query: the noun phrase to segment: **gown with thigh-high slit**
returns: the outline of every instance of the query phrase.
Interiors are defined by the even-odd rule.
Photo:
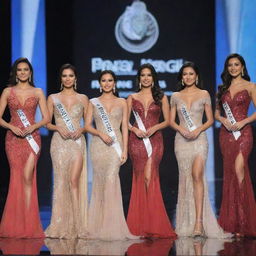
[[[53,166],[54,177],[53,192],[52,213],[51,222],[45,232],[47,237],[58,238],[64,238],[68,239],[72,238],[76,238],[83,235],[87,230],[87,182],[86,159],[86,143],[83,135],[77,140],[68,139],[64,140],[58,132],[54,132],[51,142],[51,147],[50,149]],[[79,180],[79,209],[74,210],[72,206],[71,177],[71,168],[74,163],[74,158],[81,154],[83,159],[82,170]],[[70,107],[68,110],[62,102],[62,103],[70,118],[75,129],[80,128],[80,121],[83,117],[84,111],[84,106],[77,95],[77,102]],[[60,114],[54,103],[54,118],[56,125],[67,129],[67,127]],[[51,96],[55,103],[59,96],[59,94]]]
[[[192,168],[194,160],[198,157],[202,159],[205,168],[208,152],[208,143],[206,133],[202,132],[195,140],[189,140],[185,138],[177,131],[175,139],[175,154],[177,159],[179,170],[178,203],[177,201],[176,216],[176,233],[180,236],[192,236],[193,234],[196,218],[195,204],[192,173]],[[179,117],[180,125],[186,128],[186,123],[181,112],[181,108],[185,105],[190,116],[196,127],[201,126],[205,107],[205,104],[211,106],[211,101],[209,95],[201,98],[193,102],[189,110],[184,101],[179,97],[179,92],[172,94],[171,101],[171,107],[176,106],[178,117]],[[217,222],[217,220],[213,212],[208,195],[208,187],[205,174],[203,176],[204,189],[202,222],[205,233],[207,237],[218,238],[224,238],[229,237],[232,235],[224,232]]]
[[[220,145],[223,158],[223,182],[222,201],[220,211],[220,215],[218,220],[223,229],[229,232],[238,233],[249,236],[256,236],[256,207],[253,189],[251,182],[248,164],[248,160],[253,144],[252,130],[249,124],[247,125],[240,130],[241,136],[236,140],[231,132],[230,132],[223,126],[221,127],[220,134]],[[236,121],[241,121],[247,117],[248,108],[251,101],[248,91],[245,89],[235,94],[232,100],[229,90],[222,95],[222,102],[226,102],[228,103]],[[240,184],[238,180],[235,169],[235,161],[240,152],[242,153],[244,168],[244,178]]]
[[[133,170],[132,189],[128,213],[127,222],[131,232],[137,235],[148,237],[168,238],[177,237],[168,218],[162,197],[159,179],[159,167],[163,154],[164,147],[162,135],[160,131],[158,131],[149,138],[152,146],[152,154],[149,159],[147,153],[143,140],[139,138],[132,132],[130,133],[129,140],[129,154],[132,160]],[[161,106],[152,102],[146,112],[146,117],[144,107],[140,101],[132,97],[132,109],[138,113],[146,129],[147,129],[159,123],[159,119],[161,114]],[[144,174],[145,167],[148,161],[151,161],[150,170],[150,178],[148,187],[145,182],[145,172]],[[138,127],[136,121],[134,126]]]
[[[88,238],[104,240],[114,240],[133,239],[137,239],[138,237],[132,235],[129,230],[125,220],[123,209],[122,199],[119,175],[120,163],[120,159],[114,147],[106,145],[99,136],[93,136],[91,144],[91,157],[93,169],[93,175],[92,194],[90,202],[88,218]],[[120,129],[123,116],[123,112],[122,107],[114,107],[110,113],[108,113],[109,119],[119,142],[122,148],[122,135]],[[106,134],[105,127],[95,106],[93,104],[93,118],[96,124],[96,129]]]
[[[26,138],[22,138],[17,136],[8,129],[6,137],[6,152],[10,168],[10,180],[8,194],[1,222],[0,231],[0,237],[25,238],[42,238],[44,235],[40,220],[37,194],[36,173],[36,167],[39,156],[39,153],[35,154],[34,150],[31,147]],[[23,105],[19,102],[14,88],[11,88],[9,97],[8,98],[8,106],[10,110],[11,118],[11,124],[20,128],[21,129],[25,129],[17,113],[18,109],[22,109],[31,125],[35,123],[35,115],[38,104],[38,98],[34,96],[28,97],[25,101]],[[34,158],[34,165],[32,187],[31,197],[28,203],[26,201],[24,187],[24,169],[28,159],[32,155]],[[38,129],[31,134],[40,148],[41,142],[39,131]]]

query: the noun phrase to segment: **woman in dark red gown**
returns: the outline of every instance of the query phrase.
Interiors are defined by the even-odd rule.
[[[138,69],[137,80],[139,87],[138,93],[133,94],[128,97],[128,109],[129,117],[134,110],[139,116],[146,129],[144,130],[138,127],[137,121],[129,127],[130,132],[129,143],[129,152],[133,166],[133,176],[131,197],[130,202],[127,221],[131,233],[139,236],[165,238],[176,237],[166,212],[161,193],[159,178],[159,165],[162,158],[164,148],[162,135],[160,130],[168,126],[169,105],[167,98],[160,89],[159,86],[156,72],[153,66],[149,64],[144,64]],[[150,145],[147,152],[144,142],[144,138],[149,138],[152,149],[152,153],[150,156]],[[164,122],[158,122],[162,111],[164,118]]]
[[[249,124],[256,119],[256,112],[248,117],[247,114],[251,100],[256,106],[256,86],[250,80],[243,57],[237,54],[232,54],[227,57],[221,77],[224,85],[219,86],[219,90],[217,96],[218,100],[215,115],[216,119],[222,123],[220,131],[220,145],[223,158],[223,170],[224,174],[223,183],[222,201],[219,219],[219,223],[225,231],[231,232],[239,236],[256,236],[256,206],[250,176],[248,165],[248,158],[252,149],[253,143],[252,129]],[[227,103],[233,115],[236,122],[232,125],[227,117],[223,107],[223,103]],[[236,139],[233,132],[238,131],[242,134]]]
[[[34,87],[33,76],[33,70],[29,61],[25,58],[20,58],[15,61],[12,68],[9,87],[4,90],[1,96],[0,113],[0,125],[8,130],[6,137],[6,153],[8,158],[10,169],[10,181],[8,194],[0,226],[0,237],[19,238],[40,238],[44,237],[39,215],[36,178],[36,168],[37,162],[40,152],[41,142],[38,128],[44,125],[49,121],[49,117],[45,97],[41,89]],[[9,123],[2,119],[3,114],[7,105],[10,111],[11,119]],[[37,106],[39,106],[42,114],[42,120],[36,123],[35,116]],[[30,124],[24,125],[24,116]],[[32,135],[33,139],[28,140],[28,135]],[[21,117],[17,115],[23,113]]]

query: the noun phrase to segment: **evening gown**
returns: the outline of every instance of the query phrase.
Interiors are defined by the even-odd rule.
[[[196,219],[196,215],[193,190],[192,166],[195,158],[200,156],[204,162],[204,167],[206,162],[208,153],[208,143],[206,133],[202,132],[195,140],[189,140],[185,138],[177,131],[175,138],[175,154],[177,159],[179,170],[178,200],[176,210],[176,230],[175,230],[179,237],[189,236],[193,236],[194,227]],[[201,126],[204,112],[205,104],[211,106],[211,99],[208,95],[192,102],[191,109],[188,109],[185,102],[179,97],[179,92],[172,94],[171,101],[171,107],[176,106],[177,112],[181,126],[187,128],[186,123],[181,112],[181,108],[185,105],[196,127]],[[218,223],[211,206],[208,194],[208,187],[205,175],[205,173],[203,178],[204,182],[203,216],[202,220],[205,233],[206,236],[212,238],[224,238],[229,237],[232,235],[224,232]]]
[[[129,140],[129,154],[132,160],[133,170],[132,189],[127,220],[128,225],[132,233],[140,236],[162,238],[175,238],[176,236],[168,217],[166,211],[162,197],[159,179],[159,167],[163,154],[164,147],[162,135],[160,131],[158,131],[149,138],[152,146],[151,165],[151,176],[148,188],[146,188],[144,173],[144,169],[146,164],[149,159],[147,153],[143,140],[139,138],[132,132],[130,133]],[[147,129],[159,123],[159,119],[161,114],[161,106],[152,102],[149,106],[146,117],[144,107],[140,101],[132,97],[132,109],[138,113],[146,129]],[[133,126],[138,127],[136,121]]]
[[[104,240],[114,240],[133,239],[137,239],[138,237],[132,235],[129,230],[126,223],[123,210],[119,173],[120,165],[120,159],[114,148],[105,144],[99,136],[93,136],[90,150],[93,169],[93,175],[92,194],[90,202],[88,218],[88,238]],[[115,107],[108,115],[111,123],[121,147],[122,147],[122,135],[120,129],[123,114],[122,107]],[[97,130],[106,133],[104,125],[95,106],[93,104],[93,118],[95,122]]]
[[[249,236],[256,236],[256,207],[253,190],[251,182],[248,164],[248,160],[253,144],[253,139],[252,130],[250,125],[247,125],[240,130],[241,136],[236,140],[231,132],[227,131],[224,126],[221,127],[220,134],[220,145],[223,158],[223,184],[222,201],[220,210],[219,223],[226,231],[234,233],[240,233]],[[248,91],[245,89],[235,94],[232,100],[229,90],[225,93],[224,93],[221,100],[228,103],[236,121],[241,121],[247,117],[248,108],[251,101]],[[244,161],[244,179],[240,185],[238,181],[235,170],[235,160],[240,152],[242,153]]]
[[[10,168],[10,179],[8,195],[1,222],[0,231],[0,237],[21,238],[42,238],[44,235],[40,220],[37,194],[36,167],[39,156],[39,153],[36,155],[26,139],[17,136],[8,129],[6,137],[6,144],[5,146]],[[24,112],[31,125],[35,123],[35,115],[38,104],[38,98],[34,96],[29,97],[25,100],[24,105],[20,103],[16,95],[15,89],[11,88],[9,97],[8,98],[8,106],[10,111],[11,119],[10,123],[24,130],[24,127],[16,111],[20,108]],[[34,164],[32,191],[29,206],[26,206],[25,197],[23,178],[23,171],[28,158],[32,153],[35,159]],[[32,134],[33,137],[41,149],[41,142],[39,130],[35,130]]]
[[[53,191],[52,212],[51,222],[45,232],[47,237],[56,238],[64,238],[69,239],[78,237],[83,235],[83,233],[87,231],[87,182],[86,159],[86,143],[83,134],[79,139],[75,141],[71,139],[64,140],[58,132],[54,132],[51,142],[51,146],[50,150],[54,173]],[[72,164],[73,157],[81,153],[83,157],[83,167],[80,178],[79,185],[79,212],[73,212],[70,183],[70,168]],[[62,104],[65,108],[70,118],[75,129],[80,128],[80,121],[83,117],[84,110],[84,106],[77,95],[77,103],[73,104],[69,110]],[[66,128],[66,126],[54,102],[54,117],[56,125]],[[53,103],[56,97],[58,99],[58,94],[53,96]]]

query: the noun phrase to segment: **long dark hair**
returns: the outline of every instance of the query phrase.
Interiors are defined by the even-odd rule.
[[[152,64],[147,63],[142,65],[141,65],[138,70],[136,79],[137,81],[137,87],[139,92],[141,90],[139,85],[140,83],[140,78],[142,70],[147,68],[148,69],[152,72],[151,73],[153,79],[153,83],[154,83],[153,87],[151,87],[152,96],[155,102],[155,104],[161,104],[161,101],[164,95],[163,91],[160,88],[157,73],[155,69]]]
[[[180,91],[184,89],[185,87],[186,86],[182,84],[182,82],[183,70],[188,67],[192,68],[195,72],[198,78],[196,83],[196,87],[200,88],[198,89],[203,89],[203,85],[201,75],[198,67],[195,63],[191,62],[187,62],[183,64],[178,73],[177,80],[178,80],[177,87],[177,91]]]
[[[101,72],[98,78],[98,81],[100,84],[102,76],[106,74],[110,74],[113,78],[114,81],[116,85],[115,86],[115,93],[113,90],[113,94],[117,97],[119,97],[118,91],[117,88],[117,78],[115,74],[112,70],[105,70],[101,71]]]
[[[27,58],[22,57],[17,59],[16,59],[12,66],[9,79],[9,83],[8,86],[15,86],[18,82],[16,81],[17,71],[17,66],[21,63],[26,63],[28,65],[31,72],[31,76],[28,82],[31,86],[35,87],[33,73],[33,68],[31,64]]]
[[[76,82],[77,80],[77,72],[75,66],[71,65],[73,64],[65,63],[67,64],[63,64],[60,69],[59,72],[59,76],[60,84],[62,83],[61,79],[63,71],[67,69],[69,69],[73,71],[76,78]],[[73,85],[74,90],[77,91],[77,89],[75,85]],[[60,89],[63,90],[63,89],[64,88]]]
[[[236,53],[234,53],[229,55],[228,55],[225,61],[224,65],[224,69],[222,73],[221,72],[221,77],[223,84],[218,86],[217,101],[218,104],[221,104],[221,98],[224,93],[228,90],[231,84],[233,78],[228,71],[228,68],[229,60],[233,58],[237,58],[239,60],[243,67],[243,74],[242,78],[248,81],[250,81],[250,77],[247,70],[246,65],[244,58],[240,55]]]

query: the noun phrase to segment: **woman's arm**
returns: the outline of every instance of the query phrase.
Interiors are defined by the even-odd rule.
[[[93,106],[91,102],[90,102],[88,106],[88,109],[85,122],[85,131],[90,133],[95,136],[97,136],[101,138],[103,142],[110,146],[113,142],[112,138],[106,134],[101,132],[94,128],[92,124],[93,120]]]
[[[156,131],[163,129],[169,125],[169,105],[168,100],[166,96],[165,94],[161,101],[162,103],[162,109],[164,121],[155,125],[151,127],[147,130],[146,135],[149,137],[153,135]]]
[[[147,137],[146,132],[143,131],[136,127],[131,125],[129,121],[131,116],[132,108],[132,95],[130,95],[127,100],[127,108],[128,106],[127,115],[128,125],[128,129],[132,132],[139,138],[143,138]]]
[[[49,122],[50,122],[50,119],[47,107],[46,100],[46,99],[42,90],[43,89],[37,88],[35,88],[36,92],[37,93],[35,93],[39,100],[39,105],[42,117],[42,119],[38,122],[30,126],[25,128],[24,131],[24,136],[25,136],[32,133],[36,130],[45,125]]]
[[[123,111],[122,126],[122,134],[123,146],[123,150],[121,158],[121,164],[123,164],[125,163],[127,159],[128,149],[128,116],[128,109],[126,100],[122,99],[120,99],[122,102]]]
[[[5,121],[2,117],[6,108],[7,104],[7,102],[10,92],[10,88],[5,88],[1,96],[0,103],[0,126],[1,126],[12,131],[15,135],[23,137],[24,136],[25,136],[23,131],[20,128],[13,125]]]
[[[254,113],[241,121],[237,122],[233,125],[232,126],[232,131],[237,131],[241,129],[246,125],[256,120],[256,112],[254,112]],[[251,83],[250,83],[248,87],[249,87],[249,94],[251,97],[252,101],[254,105],[255,108],[256,104],[256,88],[255,84]]]

